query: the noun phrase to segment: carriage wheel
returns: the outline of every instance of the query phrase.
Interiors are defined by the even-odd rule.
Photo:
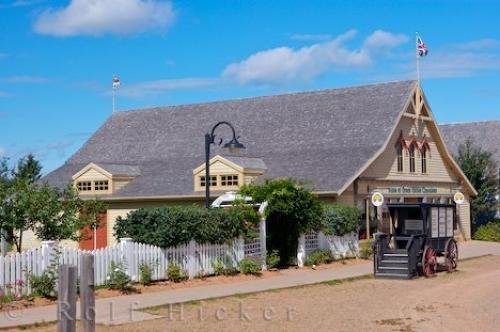
[[[434,275],[436,271],[437,265],[437,257],[436,252],[433,248],[429,247],[425,247],[422,257],[422,271],[424,276],[426,277],[430,277]]]
[[[453,271],[457,268],[458,256],[458,247],[456,241],[453,239],[449,239],[446,244],[446,248],[445,259],[448,272],[452,272]]]

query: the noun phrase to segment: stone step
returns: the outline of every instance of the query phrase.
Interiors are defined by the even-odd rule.
[[[397,279],[410,279],[407,274],[390,273],[384,272],[378,272],[376,273],[375,274],[375,278],[380,278]]]

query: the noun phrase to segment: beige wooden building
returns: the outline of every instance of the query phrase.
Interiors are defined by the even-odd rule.
[[[114,244],[113,226],[118,216],[124,216],[133,209],[165,205],[202,203],[205,195],[204,135],[216,122],[225,121],[232,123],[246,148],[241,156],[228,155],[216,148],[212,153],[210,164],[212,199],[227,191],[236,191],[240,185],[280,177],[292,177],[306,181],[323,200],[348,204],[359,207],[364,213],[364,218],[380,230],[388,231],[388,216],[384,207],[378,210],[378,217],[369,202],[373,191],[381,192],[388,202],[452,202],[453,196],[458,190],[466,196],[466,202],[457,208],[459,223],[457,234],[464,239],[470,239],[470,221],[469,200],[476,192],[451,156],[441,136],[427,100],[419,84],[414,81],[400,81],[347,88],[151,109],[116,112],[97,131],[64,165],[43,178],[54,186],[62,186],[72,182],[82,197],[98,197],[107,202],[109,207],[98,232],[99,246]],[[218,135],[227,137],[229,133],[222,130]]]

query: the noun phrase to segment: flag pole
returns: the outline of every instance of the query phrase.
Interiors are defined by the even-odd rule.
[[[112,111],[114,114],[115,110],[115,87],[112,87]]]
[[[417,82],[420,83],[420,67],[419,69],[420,57],[418,51],[418,32],[416,32],[416,38],[415,45],[416,49],[415,50],[416,62],[416,66]]]
[[[120,86],[120,80],[118,76],[116,75],[114,75],[112,79],[112,111],[114,114],[115,110],[116,102],[115,100],[116,96],[116,92]]]

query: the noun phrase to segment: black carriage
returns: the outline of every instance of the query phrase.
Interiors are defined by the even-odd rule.
[[[432,204],[428,203],[408,204],[402,203],[398,204],[387,204],[390,218],[390,233],[374,233],[374,277],[411,278],[418,275],[431,276],[441,267],[451,272],[456,269],[458,258],[458,247],[453,235],[457,226],[455,205],[449,204]],[[442,260],[442,264],[438,264],[438,257]]]

